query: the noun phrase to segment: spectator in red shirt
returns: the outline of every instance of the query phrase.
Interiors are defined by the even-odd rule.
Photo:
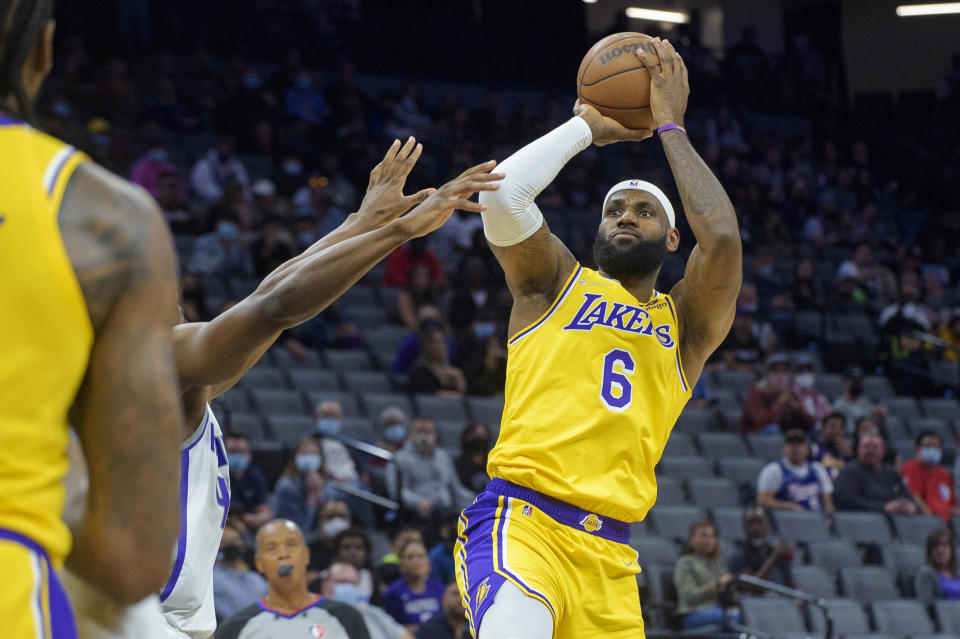
[[[406,287],[408,276],[414,266],[419,265],[424,265],[429,269],[431,281],[435,289],[443,287],[443,273],[441,264],[434,253],[426,247],[426,238],[416,238],[396,249],[386,258],[383,285],[387,287]]]
[[[775,354],[767,360],[765,377],[754,384],[744,402],[741,423],[741,432],[746,433],[766,432],[773,433],[784,432],[793,428],[798,428],[808,432],[814,425],[815,420],[803,411],[799,399],[791,389],[791,378],[788,358],[782,354]]]
[[[908,488],[915,498],[924,513],[938,515],[948,523],[951,515],[960,513],[951,475],[947,469],[939,465],[942,455],[942,443],[940,435],[933,431],[927,430],[920,433],[916,439],[916,454],[915,458],[903,464],[900,471]]]

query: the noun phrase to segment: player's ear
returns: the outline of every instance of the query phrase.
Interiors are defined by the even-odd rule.
[[[679,232],[677,228],[672,228],[667,231],[666,238],[667,252],[674,252],[678,249],[679,243]]]
[[[262,566],[261,558],[258,552],[254,556],[254,562],[256,570],[262,575],[266,576],[265,570]]]

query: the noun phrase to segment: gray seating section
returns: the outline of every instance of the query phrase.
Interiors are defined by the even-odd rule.
[[[891,517],[897,538],[906,543],[922,545],[926,543],[927,536],[934,530],[945,528],[946,526],[942,519],[934,515],[908,515],[898,514]]]
[[[348,372],[371,370],[373,369],[372,363],[367,353],[361,350],[344,350],[328,349],[323,352],[323,358],[326,363],[328,368],[340,374],[344,374]]]
[[[909,419],[910,427],[915,436],[918,436],[921,432],[929,430],[939,434],[943,442],[947,444],[951,443],[954,437],[953,426],[948,422],[938,417],[921,417],[917,416]]]
[[[345,371],[342,375],[345,390],[359,394],[374,393],[391,393],[393,390],[389,377],[386,373],[375,371]]]
[[[892,575],[897,576],[905,572],[914,573],[925,563],[925,553],[923,545],[902,543],[890,543],[881,545],[880,550],[884,566],[890,571]]]
[[[886,402],[886,398],[895,397],[895,391],[887,378],[879,375],[868,375],[864,377],[864,394],[868,397],[872,398],[876,401]]]
[[[215,412],[220,405],[230,411],[251,411],[253,408],[248,395],[243,389],[236,386],[218,396],[211,404]]]
[[[952,634],[940,633],[913,633],[915,634],[910,634],[908,639],[957,639],[956,635]]]
[[[899,594],[895,585],[889,574],[884,568],[877,566],[857,566],[840,568],[840,583],[845,597],[852,598],[864,603],[883,600],[890,600],[898,598]]]
[[[658,506],[650,511],[648,518],[659,536],[683,541],[687,539],[691,525],[696,522],[707,518],[705,509],[695,506]]]
[[[743,509],[739,507],[713,507],[711,510],[711,518],[715,525],[719,537],[725,539],[741,539],[744,537],[743,524]]]
[[[860,565],[862,561],[861,551],[851,541],[842,539],[822,539],[808,542],[807,546],[810,563],[824,568],[833,574],[841,568]]]
[[[360,414],[357,400],[355,394],[344,391],[322,390],[315,390],[306,392],[308,405],[311,409],[311,414],[316,406],[323,401],[336,401],[340,403],[345,417],[359,417]]]
[[[712,460],[706,459],[699,456],[687,455],[665,456],[661,458],[659,465],[659,470],[664,474],[679,479],[699,477],[714,477],[713,466]]]
[[[699,448],[704,456],[717,458],[722,457],[745,457],[750,455],[743,438],[739,434],[719,432],[713,432],[709,433],[702,433],[698,435]]]
[[[869,619],[863,607],[858,601],[848,598],[828,598],[825,602],[826,606],[830,612],[834,625],[834,636],[849,636],[849,633],[867,633],[871,631]],[[826,623],[824,615],[817,606],[809,606],[809,616],[812,629],[821,633],[826,630]]]
[[[664,455],[698,455],[699,451],[692,436],[687,433],[674,430],[670,435],[664,450]]]
[[[912,633],[934,633],[934,626],[922,603],[915,600],[901,600],[874,600],[871,605],[871,609],[876,629],[881,632],[900,636]]]
[[[815,379],[815,387],[829,399],[833,402],[843,394],[843,387],[842,376],[838,374],[825,374],[818,374]]]
[[[718,387],[735,391],[742,397],[746,396],[752,383],[758,379],[756,375],[750,371],[734,370],[719,370],[714,372],[714,379]]]
[[[844,635],[843,639],[902,639],[902,637],[881,633],[849,633]]]
[[[274,390],[257,388],[251,391],[254,405],[259,412],[264,415],[272,414],[303,415],[308,412],[300,392],[293,390]]]
[[[763,632],[780,634],[787,632],[805,632],[806,628],[797,606],[787,599],[775,598],[743,597],[741,601],[742,621],[746,626]]]
[[[663,476],[657,479],[657,506],[672,506],[685,505],[687,500],[681,482],[675,478]]]
[[[263,389],[280,390],[289,388],[286,378],[280,369],[262,365],[251,368],[240,379],[238,383],[242,388],[251,390],[256,389]]]
[[[960,405],[955,399],[937,398],[925,398],[920,400],[924,415],[928,417],[934,417],[942,419],[948,422],[955,422],[960,416]]]
[[[398,349],[400,344],[408,333],[405,328],[394,326],[377,326],[364,331],[364,339],[371,350],[395,353]]]
[[[754,487],[760,472],[765,464],[763,460],[756,458],[747,457],[731,458],[719,458],[717,461],[720,476],[730,479],[739,484],[746,484]]]
[[[837,596],[836,587],[836,583],[834,577],[823,568],[819,566],[811,565],[798,565],[792,567],[792,573],[795,583],[797,589],[815,596],[819,598],[833,598]]]
[[[889,525],[884,514],[873,512],[838,512],[834,513],[834,529],[838,536],[859,543],[886,543],[892,540]]]
[[[320,355],[317,351],[311,349],[307,351],[306,358],[302,360],[294,357],[289,350],[283,347],[276,346],[267,351],[271,356],[278,367],[288,370],[292,368],[324,368],[324,363]]]
[[[718,425],[716,413],[709,409],[686,407],[677,420],[674,431],[690,433],[699,433],[715,429]]]
[[[784,440],[783,436],[778,434],[754,433],[747,436],[748,442],[755,456],[767,462],[779,459],[782,455]]]
[[[889,414],[893,414],[908,420],[920,414],[919,407],[916,400],[911,397],[891,395],[877,397],[876,400],[882,400],[887,407]]]
[[[436,424],[438,440],[438,445],[450,452],[452,457],[456,457],[460,452],[461,433],[466,424],[462,421],[452,420],[436,420]]]
[[[275,438],[279,440],[285,445],[291,448],[295,447],[302,438],[310,436],[315,433],[315,423],[312,418],[304,416],[280,414],[278,415],[269,415],[267,418],[268,425]]]
[[[806,542],[829,539],[831,536],[823,517],[820,513],[805,511],[772,510],[771,516],[778,532],[782,536],[787,537],[795,541]]]
[[[312,391],[331,390],[337,391],[341,390],[340,380],[336,373],[329,370],[306,368],[300,369],[290,369],[286,372],[294,388],[301,391],[308,392]]]
[[[377,305],[357,305],[350,307],[349,314],[359,327],[364,330],[385,325],[389,322],[389,314],[385,309]]]
[[[631,538],[630,544],[633,549],[637,551],[639,564],[643,568],[650,564],[657,564],[672,567],[676,562],[679,556],[679,551],[675,543],[664,537],[645,537]]]
[[[739,505],[738,488],[734,481],[724,478],[692,478],[686,482],[689,493],[694,504],[704,507],[735,507]]]
[[[461,427],[467,423],[468,417],[466,409],[461,399],[454,398],[433,396],[420,394],[415,396],[414,401],[418,416],[428,417],[437,420],[442,420],[457,421],[461,423]]]
[[[395,393],[368,393],[363,395],[362,399],[365,411],[367,416],[372,419],[376,419],[383,410],[390,407],[401,407],[411,418],[414,414],[413,404],[407,395]]]
[[[504,407],[504,401],[500,398],[467,397],[467,407],[471,415],[473,421],[485,424],[494,433],[499,432],[499,426],[502,419],[502,415]]]
[[[741,408],[741,401],[736,391],[730,389],[720,388],[713,388],[711,391],[714,399],[721,410],[726,409],[732,410]]]
[[[366,418],[344,418],[341,423],[340,435],[368,443],[373,443],[376,439],[376,434],[372,419]]]
[[[375,289],[370,287],[359,284],[355,284],[348,289],[340,296],[339,301],[345,305],[350,307],[351,312],[354,306],[379,306],[379,301]]]
[[[934,602],[933,606],[938,624],[942,632],[949,633],[960,636],[960,601],[950,601],[941,600]]]
[[[225,428],[223,430],[229,433],[236,433],[244,435],[252,441],[264,439],[268,437],[265,431],[262,417],[256,413],[242,412],[231,412]]]

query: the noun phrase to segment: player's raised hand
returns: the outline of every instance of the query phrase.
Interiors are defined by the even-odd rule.
[[[367,189],[358,211],[358,216],[372,228],[378,228],[397,218],[414,206],[423,202],[435,189],[425,189],[408,196],[403,195],[403,190],[406,180],[422,152],[422,146],[412,136],[401,146],[400,140],[395,140],[386,153],[382,161],[375,166],[371,171]]]
[[[648,71],[651,83],[650,94],[650,107],[657,127],[669,124],[683,125],[689,91],[688,73],[685,64],[670,42],[654,37],[652,44],[658,56],[649,53],[647,47],[638,47],[636,53]]]
[[[413,209],[403,218],[411,227],[411,232],[417,237],[425,235],[437,229],[445,223],[456,209],[477,212],[483,211],[487,207],[469,199],[472,195],[481,191],[493,191],[499,188],[498,181],[504,179],[505,173],[491,173],[497,163],[493,160],[469,168],[457,177],[434,191],[420,204]]]
[[[578,98],[574,106],[574,114],[580,117],[587,123],[591,130],[593,144],[600,146],[622,141],[641,141],[652,136],[652,131],[648,129],[629,129],[611,118],[604,116],[591,106],[583,104]]]

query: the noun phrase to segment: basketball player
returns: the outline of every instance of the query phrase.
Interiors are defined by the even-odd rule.
[[[73,148],[28,126],[34,101],[52,63],[52,0],[0,0],[0,274],[0,562],[0,633],[5,639],[74,638],[76,630],[70,606],[56,575],[71,548],[71,535],[61,518],[65,500],[62,480],[67,471],[68,415],[86,449],[89,468],[89,507],[75,534],[70,562],[74,570],[117,602],[135,602],[161,587],[169,571],[169,551],[178,527],[176,487],[168,480],[184,424],[173,365],[171,328],[176,322],[176,267],[172,243],[157,206],[145,192],[97,166]]]
[[[455,554],[457,578],[473,636],[483,639],[547,639],[551,637],[639,637],[644,634],[635,576],[639,570],[636,553],[628,546],[630,522],[642,520],[656,499],[655,469],[671,429],[708,357],[731,327],[741,280],[741,248],[736,217],[724,190],[691,145],[682,126],[688,92],[686,67],[669,42],[654,40],[657,56],[640,54],[651,78],[651,109],[697,245],[690,255],[683,280],[666,293],[654,288],[664,255],[677,249],[679,239],[674,208],[659,187],[636,179],[616,184],[604,198],[594,250],[599,272],[582,266],[550,231],[533,200],[569,160],[592,142],[599,145],[651,136],[651,131],[630,131],[586,106],[576,105],[574,118],[511,156],[500,167],[508,176],[497,193],[482,193],[484,232],[506,274],[514,299],[511,319],[505,407],[499,440],[488,458],[489,485],[462,514]]]

